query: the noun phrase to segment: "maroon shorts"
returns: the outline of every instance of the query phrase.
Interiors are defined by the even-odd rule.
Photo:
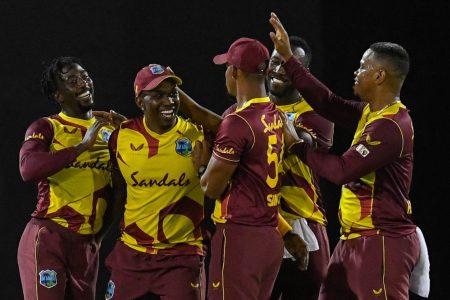
[[[319,250],[311,252],[309,252],[309,261],[307,271],[300,271],[297,266],[297,263],[290,258],[284,259],[277,278],[275,284],[272,294],[271,299],[276,300],[282,295],[282,299],[305,299],[317,300],[321,285],[325,277],[327,271],[330,258],[330,249],[328,237],[326,231],[326,227],[316,222],[308,221],[308,225],[314,233],[317,239],[319,246]]]
[[[204,299],[204,285],[202,285],[202,278],[204,275],[203,257],[199,255],[174,255],[150,254],[138,251],[131,248],[118,241],[112,251],[106,259],[105,264],[107,268],[111,271],[111,276],[105,294],[105,299],[147,299],[148,296],[158,296],[162,299],[171,300],[197,300]]]
[[[331,258],[327,275],[321,289],[319,299],[394,299],[398,300],[408,299],[409,279],[412,270],[419,256],[420,248],[419,242],[416,232],[409,235],[395,238],[377,235],[347,240],[340,240],[334,250]]]
[[[268,226],[249,226],[228,223],[224,224],[217,224],[216,230],[212,239],[211,250],[211,258],[209,268],[208,300],[227,299],[264,300],[269,299],[278,272],[280,267],[283,255],[283,242],[280,234],[276,227]]]
[[[32,218],[27,225],[23,233],[19,244],[17,257],[24,299],[44,299],[48,300],[57,299],[95,299],[95,290],[98,271],[98,250],[96,245],[93,241],[92,235],[83,235],[75,233],[49,220]]]

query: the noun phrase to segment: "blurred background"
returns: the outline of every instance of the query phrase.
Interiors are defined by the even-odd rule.
[[[362,54],[373,42],[388,41],[399,43],[406,48],[410,55],[411,69],[401,96],[402,102],[409,108],[415,127],[415,165],[411,196],[414,220],[421,228],[428,244],[431,262],[431,291],[429,299],[448,299],[445,278],[449,259],[444,247],[447,229],[448,174],[449,160],[446,147],[449,107],[447,76],[449,64],[449,23],[450,3],[445,1],[353,1],[288,0],[206,1],[55,1],[45,0],[39,1],[0,1],[0,59],[1,73],[0,108],[3,114],[0,120],[1,144],[0,202],[2,237],[1,263],[4,267],[0,275],[0,299],[22,299],[22,293],[16,260],[17,246],[22,232],[36,204],[36,188],[34,184],[22,182],[18,169],[18,153],[27,127],[35,119],[60,112],[57,106],[40,94],[40,76],[45,64],[57,56],[75,56],[80,58],[94,81],[96,110],[113,109],[129,117],[140,114],[134,102],[133,87],[134,76],[140,68],[150,63],[169,65],[183,80],[182,88],[201,104],[220,114],[232,103],[226,93],[224,77],[225,67],[212,64],[212,56],[226,51],[235,39],[244,36],[260,39],[271,51],[273,47],[268,34],[272,29],[268,21],[271,10],[278,14],[289,34],[301,36],[309,42],[313,52],[311,71],[335,92],[343,97],[352,97],[353,73],[358,67]],[[339,238],[337,211],[340,188],[323,180],[322,188],[329,221],[328,232],[332,248]],[[98,299],[102,299],[109,275],[103,264],[104,258],[109,252],[117,236],[116,229],[105,239],[101,252],[101,266],[98,283]],[[332,152],[341,154],[350,144],[353,133],[336,126]]]

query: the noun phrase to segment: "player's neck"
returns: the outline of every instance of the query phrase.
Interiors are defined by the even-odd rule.
[[[288,105],[296,103],[300,101],[301,100],[301,96],[298,92],[294,92],[292,93],[287,94],[283,95],[277,95],[270,93],[269,92],[269,97],[271,101],[277,105]]]
[[[92,110],[90,110],[86,112],[76,111],[65,109],[64,108],[60,111],[63,113],[68,116],[72,118],[75,118],[87,120],[91,119],[93,117]]]
[[[240,107],[246,102],[252,99],[257,98],[262,98],[267,97],[264,85],[247,85],[247,86],[240,88],[238,85],[237,90],[237,94],[236,96],[238,107]]]

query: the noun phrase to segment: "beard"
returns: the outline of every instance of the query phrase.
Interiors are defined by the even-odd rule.
[[[91,103],[86,105],[79,104],[78,106],[80,110],[82,113],[86,113],[92,110],[94,106],[94,105],[95,104]]]

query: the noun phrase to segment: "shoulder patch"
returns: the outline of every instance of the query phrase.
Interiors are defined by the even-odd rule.
[[[356,150],[361,156],[366,157],[370,152],[363,144],[359,144],[356,148]]]

